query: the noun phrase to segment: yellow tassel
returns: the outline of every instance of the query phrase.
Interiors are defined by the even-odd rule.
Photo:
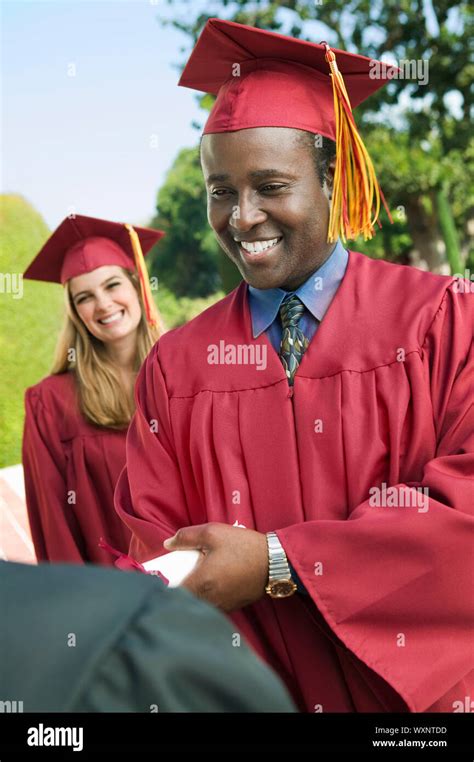
[[[374,225],[378,220],[381,199],[388,214],[389,220],[393,222],[382,192],[377,180],[372,161],[357,129],[343,78],[337,66],[335,54],[325,42],[326,50],[325,58],[329,65],[333,91],[336,133],[336,162],[327,242],[334,242],[340,237],[344,243],[348,238],[353,239],[362,234],[365,240],[372,238],[374,234]]]
[[[149,326],[153,328],[158,328],[162,334],[163,330],[162,320],[152,296],[148,273],[138,235],[134,229],[130,224],[124,224],[130,236],[137,274],[139,279],[142,299],[144,305],[146,317]]]

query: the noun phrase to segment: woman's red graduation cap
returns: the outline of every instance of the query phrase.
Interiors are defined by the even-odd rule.
[[[231,22],[212,18],[206,24],[180,78],[179,85],[218,95],[203,134],[226,132],[258,127],[284,127],[304,130],[336,141],[336,168],[328,238],[335,241],[339,235],[344,239],[362,234],[367,238],[372,237],[374,224],[380,210],[380,190],[370,158],[357,130],[351,110],[385,84],[398,68],[388,64],[377,63],[366,57],[330,48],[326,43],[318,44]]]
[[[64,284],[72,278],[89,272],[104,265],[117,265],[132,271],[136,270],[139,280],[148,323],[153,326],[157,324],[156,310],[152,296],[146,267],[143,256],[165,235],[163,231],[139,227],[81,215],[66,217],[53,233],[24,273],[24,278]]]

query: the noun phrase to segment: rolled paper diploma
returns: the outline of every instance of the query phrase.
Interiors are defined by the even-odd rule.
[[[177,550],[165,554],[150,560],[142,564],[147,572],[158,571],[166,577],[169,581],[169,587],[177,587],[193,570],[202,556],[201,550]]]

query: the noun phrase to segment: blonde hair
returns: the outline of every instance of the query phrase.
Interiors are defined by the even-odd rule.
[[[65,301],[66,309],[65,320],[56,346],[54,362],[51,371],[53,375],[61,374],[70,370],[74,371],[80,411],[87,420],[95,425],[116,429],[127,428],[135,409],[133,392],[125,388],[117,367],[111,362],[103,342],[94,337],[86,327],[78,315],[71,294],[68,281],[65,286]],[[166,330],[158,310],[158,323],[156,327],[150,327],[147,322],[137,274],[121,268],[133,284],[138,296],[141,308],[141,319],[137,329],[137,340],[134,370],[137,372],[154,344]]]

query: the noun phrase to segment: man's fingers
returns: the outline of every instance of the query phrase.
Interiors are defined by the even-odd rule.
[[[167,550],[199,549],[204,546],[204,528],[208,525],[199,525],[197,526],[184,527],[178,530],[174,536],[165,540],[163,544]]]

